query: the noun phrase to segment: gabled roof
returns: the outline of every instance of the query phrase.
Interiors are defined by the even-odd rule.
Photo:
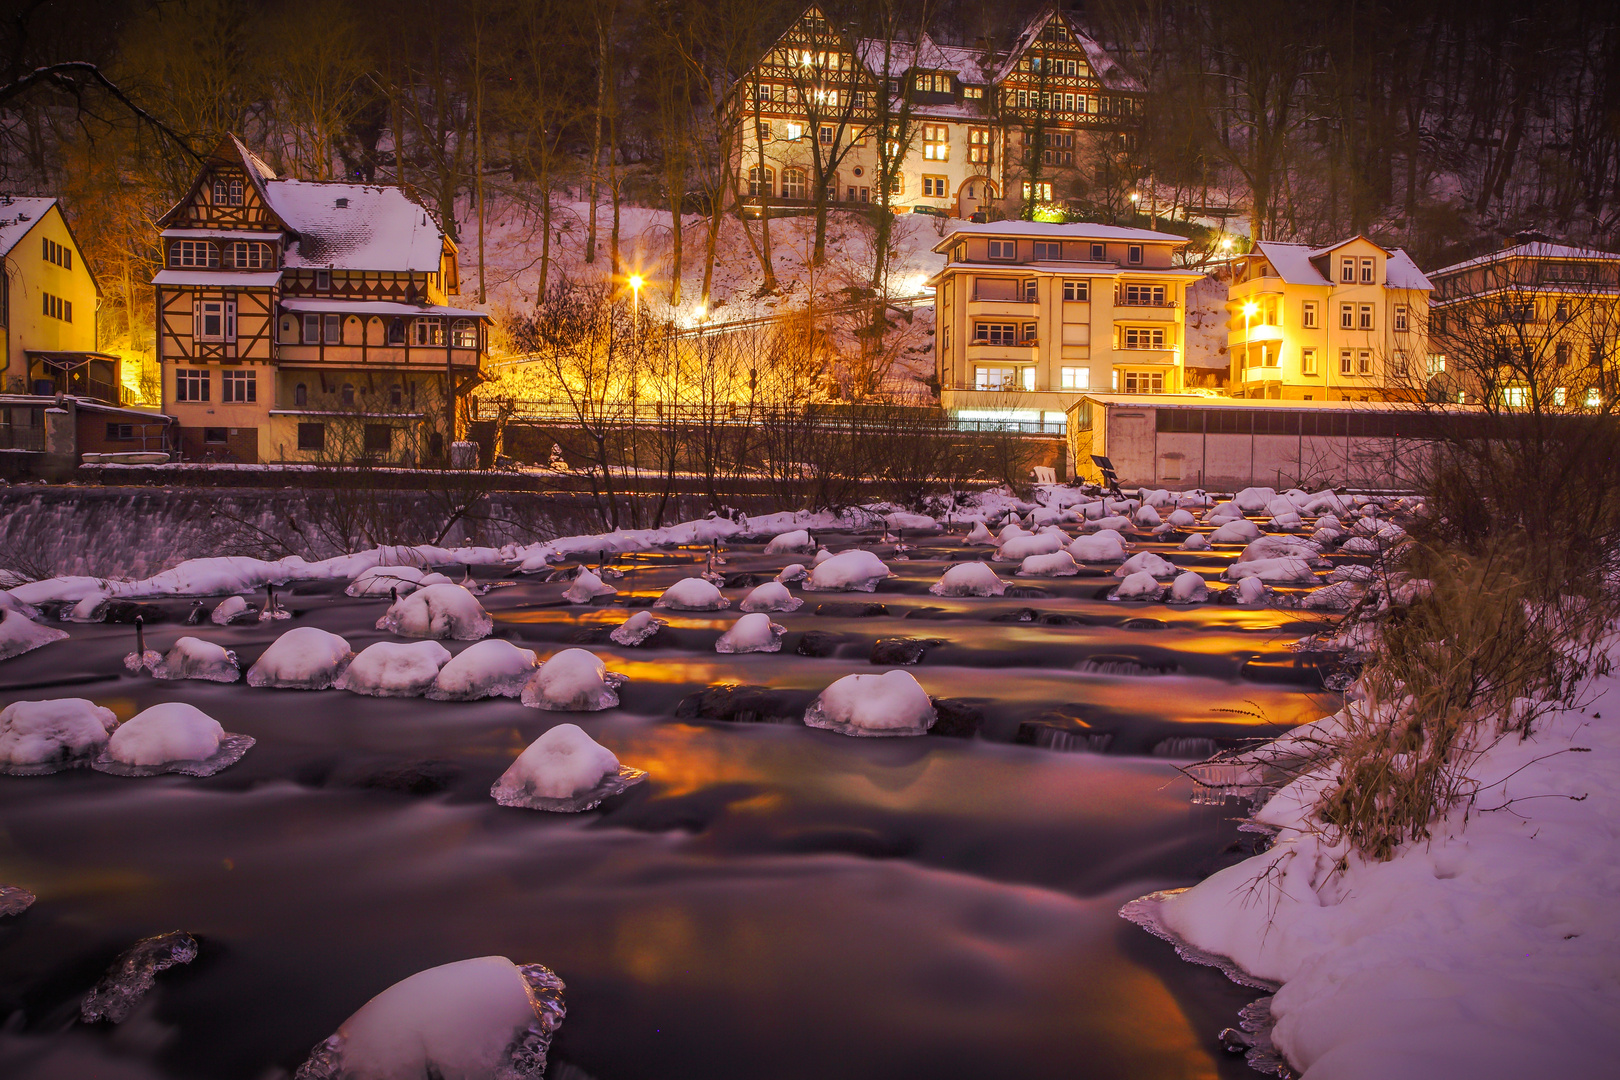
[[[397,187],[284,179],[265,184],[268,204],[297,237],[288,247],[283,264],[290,268],[306,267],[362,270],[436,272],[447,243],[432,215]]]
[[[204,160],[204,167],[198,172],[186,194],[156,221],[159,230],[167,228],[185,206],[195,200],[213,165],[241,165],[261,199],[274,216],[275,212],[266,194],[266,184],[277,179],[276,173],[264,161],[254,154],[233,134],[227,134]]]
[[[1489,254],[1460,262],[1436,271],[1436,275],[1444,275],[1471,268],[1516,258],[1535,259],[1620,260],[1620,253],[1545,242],[1533,242],[1502,249]]]
[[[925,31],[916,43],[899,41],[886,42],[881,39],[861,39],[856,46],[856,54],[862,64],[876,77],[896,77],[913,68],[955,72],[963,83],[982,84],[990,82],[991,74],[981,65],[981,52],[967,47],[939,45]]]
[[[1039,35],[1051,20],[1058,19],[1081,47],[1096,78],[1107,89],[1122,91],[1143,92],[1146,88],[1118,64],[1098,43],[1082,30],[1069,15],[1050,8],[1034,19],[1019,37],[1003,62],[993,75],[992,81],[1000,83],[1013,71],[1019,61],[1035,44]]]
[[[2,197],[0,201],[0,256],[6,256],[26,235],[56,205],[57,199],[50,197]]]
[[[1314,249],[1302,244],[1273,241],[1261,241],[1254,246],[1263,255],[1285,282],[1296,284],[1330,286],[1334,283],[1313,261],[1330,253],[1361,237],[1352,237],[1344,241]],[[1385,285],[1391,288],[1432,290],[1432,284],[1404,251],[1398,248],[1386,248],[1372,244],[1387,255]]]

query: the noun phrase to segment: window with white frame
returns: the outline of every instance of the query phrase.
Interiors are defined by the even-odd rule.
[[[1002,260],[1011,261],[1016,259],[1017,249],[1017,242],[1013,240],[989,240],[989,258],[993,260]]]
[[[1436,353],[1428,353],[1426,364],[1427,375],[1431,378],[1446,371],[1447,358],[1444,354]]]
[[[1089,301],[1089,281],[1081,279],[1082,280],[1065,280],[1063,284],[1064,301],[1085,302]]]
[[[1129,245],[1128,250],[1128,262],[1132,264],[1140,264],[1143,260],[1143,245]]]
[[[975,367],[975,390],[1009,390],[1018,387],[1018,369],[1014,367]]]
[[[939,198],[948,197],[948,178],[943,176],[929,176],[925,175],[922,179],[924,197]]]
[[[444,329],[443,320],[438,318],[416,318],[412,322],[413,332],[412,343],[417,346],[442,346],[444,342]]]
[[[1370,284],[1374,282],[1374,277],[1375,259],[1368,257],[1364,257],[1359,260],[1360,270],[1360,281],[1364,284]]]
[[[1304,301],[1302,309],[1302,316],[1301,327],[1307,329],[1319,329],[1319,304],[1315,301]]]
[[[1037,302],[1038,296],[1038,279],[1030,278],[1022,281],[1022,299],[1027,303],[1033,303]]]
[[[1355,259],[1346,257],[1341,259],[1340,271],[1340,279],[1341,283],[1354,283],[1355,277]]]
[[[194,336],[198,341],[219,342],[236,341],[236,304],[234,300],[222,299],[199,299],[194,310]]]
[[[1341,329],[1354,329],[1355,322],[1354,305],[1347,303],[1341,303],[1339,325]]]
[[[452,342],[454,347],[465,349],[476,349],[478,345],[478,329],[476,321],[471,319],[457,319],[452,325]]]
[[[985,128],[970,128],[968,135],[968,146],[969,162],[977,164],[987,164],[991,162],[991,151],[990,130]]]
[[[1165,345],[1165,330],[1161,327],[1124,327],[1122,331],[1122,349],[1163,349]]]
[[[176,368],[176,400],[183,402],[206,402],[210,400],[210,375],[206,369],[198,369]]]
[[[1064,390],[1083,390],[1089,388],[1090,380],[1090,367],[1077,367],[1065,366],[1060,368],[1060,388]]]
[[[1393,322],[1394,330],[1398,332],[1404,332],[1408,330],[1408,307],[1405,305],[1396,305],[1393,312]]]
[[[1374,326],[1374,306],[1370,304],[1359,304],[1358,309],[1358,316],[1357,327],[1361,330],[1372,330]]]
[[[767,197],[774,194],[774,175],[772,169],[755,166],[749,169],[748,180],[748,193],[751,198]]]
[[[1121,303],[1126,306],[1148,306],[1161,307],[1165,305],[1166,294],[1164,285],[1128,284],[1123,287],[1121,295]]]
[[[789,200],[804,200],[807,194],[809,177],[805,170],[793,167],[783,168],[782,177],[782,198]]]
[[[948,124],[923,124],[922,129],[923,157],[927,161],[947,161],[949,157],[949,145],[950,129]]]
[[[170,248],[170,265],[176,267],[190,267],[213,268],[219,265],[219,250],[212,242],[197,240],[181,240],[173,243]]]
[[[325,344],[332,345],[342,344],[342,330],[343,316],[338,314],[326,314],[323,318],[323,340]]]
[[[243,205],[244,188],[243,183],[240,179],[232,179],[216,178],[213,184],[213,202],[218,205],[237,206]]]
[[[1313,348],[1303,348],[1301,352],[1301,365],[1302,375],[1313,376],[1317,374],[1317,350]]]
[[[228,370],[222,372],[221,386],[222,392],[221,401],[227,403],[256,403],[256,372],[252,370]]]
[[[1349,375],[1353,374],[1353,358],[1352,351],[1348,349],[1341,349],[1339,359],[1339,370],[1341,375]]]
[[[1160,372],[1142,372],[1126,371],[1124,375],[1124,393],[1162,393],[1164,389],[1164,374]]]
[[[1018,343],[1019,327],[1016,323],[980,322],[974,326],[974,339],[976,343],[994,345],[1014,345]]]
[[[1028,181],[1023,181],[1023,197],[1026,201],[1032,199],[1048,203],[1052,200],[1052,186],[1050,182],[1040,182],[1032,183]]]
[[[1368,350],[1358,350],[1357,355],[1357,373],[1361,375],[1369,375],[1372,371],[1372,353]]]
[[[224,265],[236,269],[265,269],[272,267],[272,250],[269,244],[256,242],[238,242],[230,242],[226,247]]]
[[[1511,408],[1522,408],[1528,404],[1528,388],[1524,386],[1509,386],[1502,391],[1502,400],[1504,405]]]

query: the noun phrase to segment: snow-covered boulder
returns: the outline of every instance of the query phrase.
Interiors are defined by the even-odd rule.
[[[1206,601],[1209,597],[1209,589],[1201,575],[1189,570],[1177,575],[1170,588],[1169,603],[1198,603]]]
[[[1283,557],[1237,562],[1228,567],[1222,574],[1223,580],[1238,581],[1248,578],[1257,578],[1268,583],[1292,583],[1313,584],[1318,580],[1309,562],[1304,559]]]
[[[910,672],[894,670],[880,674],[855,674],[843,677],[827,687],[806,712],[804,720],[807,725],[859,736],[904,736],[925,734],[938,716],[928,695]]]
[[[785,627],[772,622],[765,612],[755,612],[744,615],[716,641],[715,652],[724,654],[780,651]]]
[[[1131,528],[1133,524],[1129,517],[1116,515],[1109,515],[1088,523],[1087,528],[1095,530],[1100,529],[1119,531]]]
[[[248,686],[317,690],[331,688],[355,656],[344,637],[311,626],[293,628],[281,635],[260,657],[246,675]]]
[[[953,565],[944,572],[939,580],[928,589],[930,593],[940,596],[955,597],[1004,595],[1006,584],[999,579],[994,570],[987,563],[975,561]]]
[[[1240,563],[1281,558],[1297,558],[1314,563],[1321,562],[1319,549],[1312,543],[1291,537],[1275,536],[1261,536],[1249,543],[1235,561]]]
[[[809,570],[801,563],[792,563],[785,567],[775,578],[778,583],[789,584],[805,580],[809,575]]]
[[[1013,538],[1004,542],[994,556],[994,560],[1000,562],[1021,562],[1028,557],[1049,554],[1062,550],[1067,539],[1063,534],[1041,533]]]
[[[538,666],[538,658],[534,651],[516,646],[504,639],[490,638],[473,644],[444,664],[426,695],[429,699],[464,701],[493,697],[518,697]]]
[[[1202,533],[1194,533],[1181,543],[1180,548],[1189,551],[1208,551],[1212,546],[1208,537]]]
[[[1079,567],[1068,551],[1061,549],[1047,554],[1027,556],[1022,562],[1016,576],[1031,577],[1056,577],[1073,576],[1079,574]]]
[[[449,584],[450,579],[441,574],[416,566],[404,565],[400,566],[375,566],[362,571],[350,582],[345,591],[350,597],[388,597],[392,593],[403,597],[421,588],[437,584]]]
[[[1115,576],[1122,579],[1137,573],[1146,573],[1155,578],[1172,578],[1180,571],[1174,564],[1155,553],[1143,551],[1130,558],[1115,570]]]
[[[713,583],[698,577],[683,579],[669,586],[653,606],[672,610],[703,611],[721,610],[729,607],[730,602]]]
[[[1120,562],[1126,558],[1126,542],[1120,533],[1111,529],[1105,529],[1075,538],[1067,547],[1068,552],[1077,562]]]
[[[1298,516],[1299,509],[1295,502],[1285,493],[1268,501],[1264,511],[1267,516],[1274,518],[1282,516]]]
[[[1275,489],[1267,487],[1250,487],[1237,492],[1232,501],[1237,508],[1246,513],[1252,512],[1257,513],[1264,512],[1271,501],[1277,497],[1277,493]]]
[[[0,774],[19,776],[41,775],[86,765],[105,747],[118,722],[111,710],[80,697],[40,701],[16,701],[0,712]]]
[[[1115,600],[1156,600],[1163,594],[1164,588],[1150,572],[1131,572],[1109,597]]]
[[[439,671],[451,658],[449,651],[436,641],[425,640],[411,643],[377,642],[362,650],[332,683],[334,688],[377,697],[420,697],[435,684]]]
[[[833,557],[833,553],[827,547],[821,547],[817,551],[811,561],[811,567],[820,565],[823,562]]]
[[[609,633],[609,637],[614,643],[627,647],[638,647],[669,624],[663,620],[656,619],[649,611],[643,610],[635,613]]]
[[[1203,519],[1206,525],[1218,525],[1229,521],[1241,519],[1244,512],[1229,500],[1224,500],[1218,502],[1207,510]]]
[[[961,542],[963,546],[972,546],[989,545],[995,543],[996,537],[989,530],[982,521],[977,521],[969,532],[963,538]]]
[[[0,660],[8,659],[69,637],[65,631],[36,623],[16,608],[0,609]]]
[[[1375,555],[1379,553],[1380,547],[1378,541],[1365,537],[1353,536],[1343,542],[1339,549],[1340,553],[1355,555]]]
[[[491,788],[491,795],[500,805],[575,813],[593,808],[605,798],[618,793],[646,778],[646,772],[622,765],[611,751],[599,744],[575,724],[565,723],[552,727],[529,745]]]
[[[298,1080],[415,1080],[427,1077],[451,1080],[537,1080],[544,1075],[549,1042],[565,1015],[562,980],[541,964],[517,966],[503,956],[485,956],[423,970],[385,989],[346,1020],[333,1035],[321,1043],[297,1073]]]
[[[1017,537],[1031,535],[1016,519],[1003,526],[996,536],[996,543],[1003,543]]]
[[[1165,519],[1166,523],[1175,527],[1182,529],[1194,527],[1197,523],[1195,516],[1187,509],[1178,508],[1172,511]]]
[[[1212,544],[1225,544],[1250,543],[1261,535],[1259,527],[1254,523],[1242,517],[1226,521],[1210,533],[1208,538]]]
[[[473,594],[462,586],[454,583],[442,583],[427,586],[397,600],[377,623],[375,628],[407,637],[432,639],[479,640],[488,636],[493,630],[493,621]]]
[[[939,527],[937,522],[932,516],[903,511],[897,511],[885,515],[884,519],[886,527],[891,530],[905,530],[915,532],[932,532],[937,531]]]
[[[570,586],[563,594],[563,598],[572,604],[587,604],[598,598],[616,595],[618,589],[604,583],[596,573],[582,566]]]
[[[604,663],[590,651],[571,647],[555,654],[543,663],[521,692],[522,705],[553,711],[598,711],[619,705],[617,690],[625,681],[623,676],[607,672]]]
[[[1248,576],[1239,581],[1235,589],[1237,602],[1242,604],[1251,605],[1261,604],[1266,602],[1269,592],[1262,578],[1258,576]]]
[[[806,591],[853,591],[874,592],[878,582],[890,576],[889,568],[874,554],[862,549],[850,549],[814,566],[803,587]]]
[[[154,677],[166,680],[192,679],[228,683],[237,681],[241,676],[235,653],[216,644],[195,637],[185,636],[177,640],[159,662],[150,667]]]
[[[804,602],[801,598],[794,597],[782,583],[772,581],[762,584],[754,588],[738,605],[742,612],[791,612],[802,606]]]
[[[810,553],[816,549],[808,530],[801,529],[787,532],[777,535],[766,544],[762,554],[768,555]]]
[[[99,771],[122,776],[148,776],[171,773],[200,777],[212,775],[238,761],[255,743],[251,736],[227,734],[218,722],[193,706],[182,702],[166,702],[149,707],[115,729],[92,767]]]
[[[1134,512],[1132,519],[1137,528],[1152,529],[1164,523],[1154,506],[1150,504],[1145,504]]]
[[[1139,490],[1139,497],[1143,508],[1163,509],[1174,506],[1176,502],[1176,495],[1166,489]]]
[[[257,613],[250,608],[245,598],[239,595],[234,595],[225,598],[211,611],[210,620],[213,624],[224,626],[239,621],[246,621],[250,618],[256,618]]]

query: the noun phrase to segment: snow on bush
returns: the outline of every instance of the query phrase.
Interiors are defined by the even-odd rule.
[[[454,657],[440,668],[432,687],[425,692],[429,699],[465,701],[493,697],[518,697],[538,666],[538,658],[534,651],[518,647],[503,639],[490,638],[473,644]]]
[[[434,685],[440,670],[451,658],[449,651],[436,641],[426,640],[411,643],[377,642],[362,650],[332,683],[334,688],[377,697],[420,697]]]
[[[1120,562],[1126,558],[1126,542],[1120,533],[1111,529],[1104,529],[1075,538],[1067,547],[1069,553],[1077,562]]]
[[[874,592],[878,582],[890,576],[889,568],[874,554],[862,549],[850,549],[814,566],[803,587],[806,591],[853,591]]]
[[[1004,542],[993,557],[996,562],[1020,562],[1031,556],[1046,555],[1062,550],[1067,538],[1061,534],[1042,533],[1038,534],[1015,537]]]
[[[1261,533],[1259,528],[1255,523],[1243,518],[1235,518],[1227,521],[1212,531],[1208,538],[1212,544],[1246,544],[1260,537]]]
[[[800,598],[794,597],[782,583],[772,581],[762,584],[754,588],[740,603],[739,608],[744,612],[790,612],[798,609],[805,602]]]
[[[1179,571],[1175,564],[1152,552],[1140,552],[1126,561],[1114,571],[1115,576],[1123,579],[1137,573],[1146,573],[1155,578],[1173,578]]]
[[[653,606],[675,610],[705,611],[726,609],[730,603],[713,583],[698,577],[681,580],[668,587],[658,599]]]
[[[522,705],[554,711],[597,711],[614,707],[620,704],[616,689],[626,681],[623,676],[607,672],[602,661],[591,652],[576,647],[559,651],[543,663],[521,692]]]
[[[761,611],[744,615],[716,641],[715,652],[724,654],[780,651],[785,627],[771,622],[769,616]]]
[[[1283,557],[1234,563],[1222,573],[1223,580],[1236,581],[1252,578],[1271,583],[1296,583],[1313,584],[1317,582],[1317,577],[1309,562],[1303,559]]]
[[[635,613],[609,633],[609,637],[613,642],[626,647],[637,647],[656,634],[668,624],[664,621],[657,619],[648,611],[643,610]]]
[[[450,583],[450,579],[441,574],[420,567],[408,566],[375,566],[364,570],[353,579],[344,592],[351,597],[388,597],[392,591],[403,596],[430,585]]]
[[[988,564],[976,561],[953,565],[944,572],[939,580],[928,589],[930,593],[940,596],[955,597],[1004,595],[1006,585]]]
[[[1181,543],[1180,548],[1189,551],[1208,551],[1212,546],[1208,537],[1201,533],[1194,533]]]
[[[562,980],[541,964],[517,966],[503,956],[485,956],[423,970],[387,988],[365,1004],[317,1048],[296,1074],[296,1080],[415,1080],[429,1076],[443,1080],[539,1080],[544,1075],[549,1044],[565,1015]]]
[[[249,613],[249,606],[245,598],[239,595],[234,595],[224,598],[211,612],[210,621],[216,625],[228,625],[239,619],[245,619]]]
[[[777,582],[786,584],[802,581],[809,576],[809,570],[801,563],[792,563],[785,567],[775,578]]]
[[[42,775],[89,764],[105,745],[118,722],[111,710],[80,697],[40,701],[16,701],[0,712],[0,774],[19,776]]]
[[[235,653],[216,644],[194,637],[182,636],[158,662],[149,664],[152,676],[166,680],[192,679],[228,683],[237,681],[241,676]]]
[[[552,727],[529,745],[491,788],[491,795],[500,805],[575,813],[593,808],[604,799],[646,779],[647,773],[621,764],[611,751],[597,743],[576,724],[566,723]]]
[[[331,687],[355,656],[343,637],[312,626],[293,628],[281,635],[260,657],[246,675],[248,686],[259,687],[319,690]]]
[[[375,628],[408,637],[436,639],[479,640],[492,633],[493,622],[476,597],[460,584],[442,583],[427,586],[397,600],[377,623]]]
[[[1079,567],[1068,551],[1061,549],[1047,554],[1027,556],[1022,562],[1016,576],[1035,577],[1056,577],[1073,576],[1079,574]]]
[[[1170,603],[1197,603],[1206,601],[1209,596],[1209,589],[1201,575],[1189,570],[1177,575],[1172,584],[1169,597]]]
[[[763,551],[764,555],[772,555],[798,553],[811,553],[816,549],[808,530],[800,529],[779,534],[767,543]]]
[[[806,712],[804,721],[807,725],[857,736],[905,736],[926,734],[938,716],[928,695],[910,672],[894,670],[880,674],[855,674],[843,677],[827,687]]]
[[[98,771],[124,776],[148,776],[171,773],[202,777],[212,775],[238,761],[255,742],[251,737],[227,734],[218,722],[191,705],[183,702],[166,702],[149,707],[115,729],[92,766]]]
[[[1108,598],[1116,600],[1157,600],[1163,593],[1163,587],[1151,573],[1141,571],[1129,574]]]
[[[604,583],[596,573],[582,566],[572,583],[562,595],[570,604],[587,604],[600,597],[617,595],[617,589]]]
[[[963,546],[976,546],[993,544],[996,538],[989,530],[981,520],[975,523],[969,533],[964,536],[961,542]]]
[[[54,642],[67,639],[69,635],[64,631],[36,623],[14,607],[0,610],[0,660],[5,660],[31,651]]]

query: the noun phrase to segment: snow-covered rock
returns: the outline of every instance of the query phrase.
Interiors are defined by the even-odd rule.
[[[1175,506],[1176,501],[1176,495],[1166,489],[1145,489],[1138,492],[1143,508],[1162,509]]]
[[[1130,573],[1110,596],[1110,599],[1121,600],[1156,600],[1163,594],[1164,588],[1152,574],[1145,571]]]
[[[1378,541],[1366,537],[1352,536],[1340,546],[1339,551],[1345,554],[1360,555],[1375,555],[1379,553],[1380,547]]]
[[[1028,556],[1022,562],[1016,576],[1033,577],[1056,577],[1073,576],[1079,574],[1079,567],[1068,551],[1061,548],[1056,551],[1046,554]]]
[[[1006,585],[988,564],[976,561],[953,565],[944,572],[939,580],[928,589],[933,595],[953,597],[1004,595]]]
[[[450,652],[435,640],[425,640],[411,643],[377,642],[362,650],[332,683],[334,688],[377,697],[421,697],[435,684],[439,671],[451,658]]]
[[[167,680],[192,679],[228,683],[237,681],[241,676],[235,653],[214,643],[190,636],[183,636],[176,641],[158,663],[151,665],[151,672],[155,678]]]
[[[874,554],[863,549],[850,549],[814,566],[803,587],[807,591],[875,591],[878,582],[890,576],[889,568]]]
[[[549,1043],[565,1014],[562,980],[541,964],[517,966],[503,956],[488,956],[451,963],[422,971],[387,988],[365,1004],[318,1047],[296,1075],[302,1080],[537,1080],[544,1076]]]
[[[1227,521],[1212,531],[1208,538],[1212,544],[1246,544],[1260,537],[1261,533],[1258,525],[1244,518],[1235,518]]]
[[[1077,562],[1120,562],[1126,558],[1126,542],[1120,533],[1111,529],[1105,529],[1075,538],[1067,547],[1068,552]]]
[[[1017,537],[1004,541],[993,558],[996,562],[1021,562],[1028,557],[1049,554],[1062,550],[1067,538],[1061,534],[1042,533]]]
[[[1239,563],[1282,558],[1302,559],[1312,564],[1325,563],[1320,557],[1319,549],[1313,543],[1290,537],[1268,535],[1260,537],[1249,543],[1235,561]]]
[[[1189,551],[1209,551],[1212,546],[1208,537],[1202,533],[1193,533],[1179,545],[1181,549]]]
[[[789,584],[805,580],[810,573],[803,563],[792,563],[785,567],[775,578],[778,583]]]
[[[617,689],[625,680],[623,676],[607,672],[604,664],[596,655],[584,649],[570,648],[558,652],[544,662],[521,692],[522,705],[554,711],[596,711],[616,707],[619,703]]]
[[[238,761],[255,742],[248,736],[227,734],[218,722],[193,706],[182,702],[166,702],[149,707],[116,728],[92,766],[99,771],[125,776],[147,776],[172,773],[201,777],[212,775]]]
[[[1303,528],[1303,520],[1299,514],[1294,513],[1276,515],[1271,518],[1270,527],[1279,530],[1297,530]]]
[[[105,746],[118,721],[111,710],[81,698],[62,698],[42,701],[15,701],[0,712],[0,774],[19,776],[41,775],[88,764]]]
[[[491,788],[491,795],[500,805],[565,812],[577,812],[593,808],[605,798],[618,793],[646,778],[646,772],[622,765],[612,752],[598,743],[574,723],[555,725],[530,744]]]
[[[715,651],[722,654],[760,652],[780,652],[785,627],[771,622],[769,616],[763,612],[755,612],[744,615],[716,641]]]
[[[697,577],[683,579],[669,586],[656,601],[653,606],[672,610],[703,611],[721,610],[730,606],[730,602],[713,583]]]
[[[375,628],[408,637],[432,639],[478,640],[488,636],[493,631],[493,621],[473,594],[461,585],[449,582],[427,586],[397,600],[377,623]]]
[[[983,522],[975,522],[972,529],[963,538],[961,542],[963,546],[976,546],[993,544],[996,539]]]
[[[916,532],[933,532],[938,530],[938,524],[932,516],[903,511],[897,511],[885,515],[884,519],[886,527],[891,530],[904,530]]]
[[[1180,571],[1175,564],[1152,552],[1143,551],[1128,559],[1114,571],[1115,576],[1122,579],[1138,573],[1146,573],[1155,578],[1172,578]]]
[[[67,639],[70,634],[61,630],[36,623],[19,610],[12,608],[0,609],[0,662],[49,644]]]
[[[617,589],[604,583],[596,573],[582,566],[573,582],[562,595],[570,604],[587,604],[600,597],[617,595]]]
[[[1249,578],[1257,578],[1264,582],[1314,584],[1318,579],[1309,562],[1303,559],[1282,557],[1282,558],[1260,559],[1234,563],[1222,573],[1223,580],[1238,581]]]
[[[1163,524],[1161,517],[1152,504],[1144,504],[1132,514],[1133,523],[1139,528],[1150,529]]]
[[[804,720],[807,725],[859,736],[901,736],[926,734],[938,716],[928,695],[910,672],[894,670],[880,674],[855,674],[843,677],[827,687],[807,711]]]
[[[649,611],[643,610],[635,613],[609,633],[609,637],[614,643],[627,647],[637,647],[656,634],[667,625],[666,621],[657,619]]]
[[[444,664],[425,696],[431,699],[463,701],[494,697],[518,697],[538,666],[538,658],[534,651],[516,646],[504,639],[490,638],[473,644]]]
[[[355,657],[348,643],[343,637],[312,626],[303,626],[286,631],[263,653],[246,675],[248,686],[259,687],[318,690],[331,688]]]
[[[1110,515],[1088,522],[1087,529],[1098,530],[1096,529],[1119,531],[1131,528],[1133,523],[1129,517],[1114,515]]]
[[[1218,502],[1205,512],[1203,520],[1208,525],[1218,525],[1229,521],[1241,519],[1244,512],[1229,500],[1224,500]]]
[[[1178,508],[1172,511],[1165,519],[1166,523],[1181,529],[1189,528],[1197,525],[1197,518],[1187,509]]]
[[[765,555],[812,553],[815,547],[808,530],[800,529],[779,534],[767,543],[763,551]]]
[[[1026,536],[1031,534],[1018,521],[1014,520],[1003,526],[1001,530],[996,534],[996,543],[1003,543],[1018,537]]]
[[[1170,590],[1169,603],[1198,603],[1206,601],[1209,597],[1209,590],[1202,576],[1193,571],[1186,571],[1175,577]]]
[[[1267,487],[1249,487],[1236,492],[1232,501],[1235,506],[1246,513],[1252,512],[1257,513],[1264,512],[1271,501],[1277,497],[1277,493],[1275,489]]]
[[[1236,591],[1237,603],[1251,605],[1262,604],[1266,602],[1270,592],[1260,576],[1248,576],[1237,582]]]
[[[416,566],[384,566],[378,565],[362,570],[345,589],[346,594],[352,597],[388,597],[392,593],[403,596],[430,585],[450,583],[450,579],[441,574]]]
[[[798,609],[805,602],[800,598],[794,597],[782,583],[772,581],[762,584],[754,588],[739,604],[739,609],[744,612],[790,612]]]
[[[235,595],[224,598],[210,613],[210,621],[216,625],[228,625],[236,621],[244,621],[250,617],[250,608],[245,598],[239,595]],[[251,617],[256,617],[257,612],[253,612]]]
[[[831,558],[833,554],[827,547],[820,547],[817,551],[811,561],[811,566],[814,567]]]

